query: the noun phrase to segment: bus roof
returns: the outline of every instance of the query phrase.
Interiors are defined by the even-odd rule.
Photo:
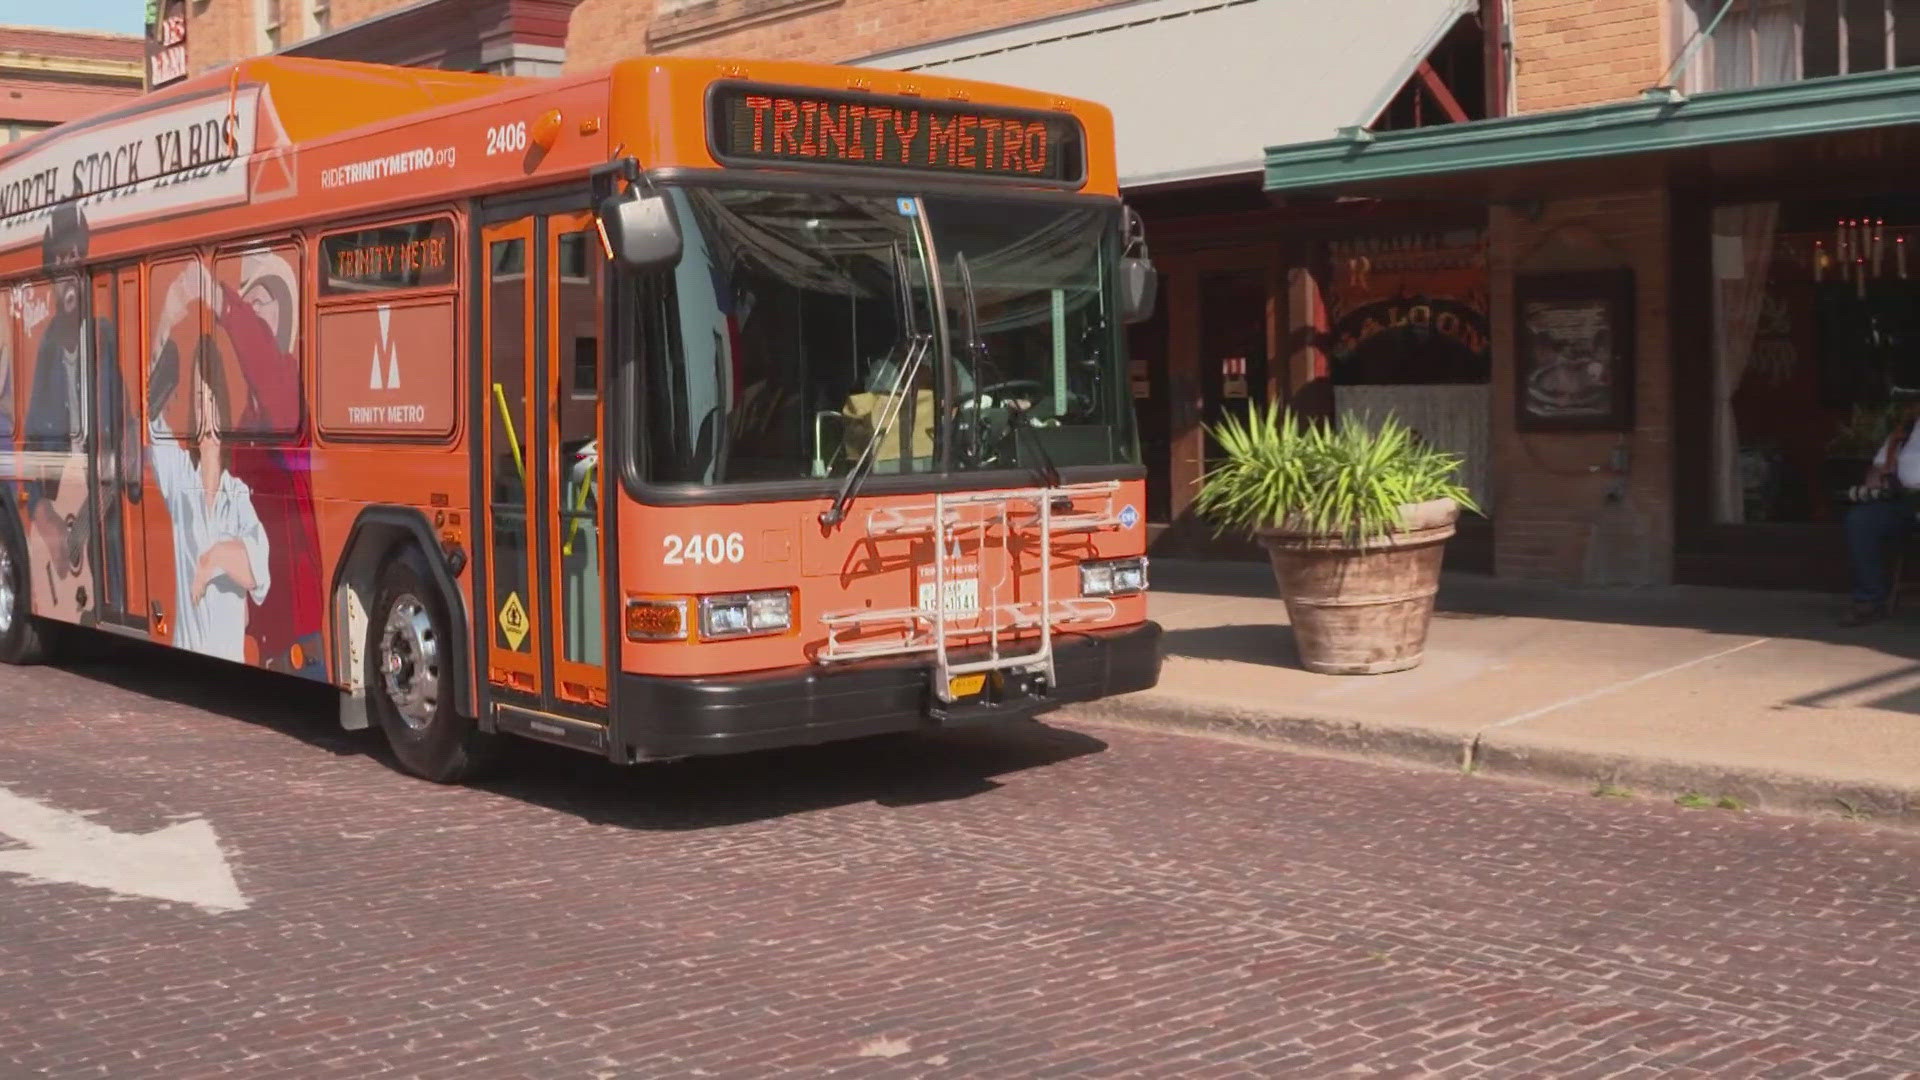
[[[1070,115],[1079,121],[1086,165],[1076,191],[1115,195],[1110,114],[1098,104],[1028,90],[911,73],[803,63],[680,57],[636,57],[590,72],[557,78],[510,77],[271,55],[245,61],[154,91],[116,109],[54,128],[0,149],[0,275],[33,268],[57,206],[76,203],[89,233],[123,232],[109,247],[137,251],[166,241],[142,226],[162,227],[178,242],[182,217],[195,216],[194,240],[213,240],[307,220],[342,220],[396,206],[552,182],[605,161],[620,146],[648,167],[714,168],[720,165],[709,142],[709,91],[716,83],[806,89],[810,97],[873,100],[924,102],[929,110],[976,109],[988,117],[1011,110]],[[549,149],[529,145],[527,132],[545,118],[560,127]],[[786,163],[761,159],[730,164],[769,167],[818,165],[796,158]]]

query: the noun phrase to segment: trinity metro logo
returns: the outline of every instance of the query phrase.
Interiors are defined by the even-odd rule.
[[[397,347],[391,336],[391,306],[382,304],[377,311],[379,336],[373,351],[369,385],[371,390],[398,390],[401,384]],[[385,376],[383,381],[383,361],[385,366]]]
[[[422,350],[433,347],[419,338],[419,307],[403,307],[397,312],[386,304],[353,314],[364,334],[361,347],[370,351],[367,392],[355,391],[366,403],[346,406],[346,422],[355,428],[412,430],[428,423],[428,406],[418,401],[393,400],[402,388],[401,346],[404,341],[414,364],[427,363],[426,372],[416,369],[411,380],[430,388],[436,381],[431,357],[422,360]],[[421,387],[412,387],[413,392],[419,394]]]

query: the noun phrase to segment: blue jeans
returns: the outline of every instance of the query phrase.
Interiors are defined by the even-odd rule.
[[[1888,556],[1892,546],[1903,541],[1914,529],[1916,522],[1914,504],[1906,498],[1855,504],[1847,513],[1844,524],[1853,578],[1852,598],[1856,603],[1879,606],[1887,603],[1892,587],[1888,565]]]

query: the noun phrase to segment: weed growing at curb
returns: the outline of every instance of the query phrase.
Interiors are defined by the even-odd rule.
[[[1856,806],[1844,798],[1836,797],[1834,801],[1842,808],[1842,816],[1847,820],[1856,822],[1870,820],[1871,812],[1862,807]]]
[[[1610,783],[1602,782],[1596,786],[1592,793],[1596,797],[1619,798],[1625,799],[1634,797],[1634,793],[1628,788]]]
[[[1727,795],[1712,797],[1693,791],[1689,791],[1674,800],[1675,804],[1685,808],[1694,809],[1714,808],[1731,811],[1744,811],[1747,807],[1742,801],[1735,797]]]

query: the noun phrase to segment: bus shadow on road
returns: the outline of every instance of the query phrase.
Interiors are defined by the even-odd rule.
[[[526,742],[505,777],[478,786],[495,793],[573,815],[595,824],[654,831],[687,831],[741,824],[862,803],[898,808],[961,800],[990,793],[1003,786],[999,778],[1105,751],[1108,743],[1085,733],[1035,722],[1014,722],[971,728],[885,736],[813,746],[622,767],[557,747]]]
[[[1002,787],[998,778],[1105,751],[1107,743],[1084,732],[1019,721],[740,754],[623,766],[574,750],[516,739],[504,773],[473,788],[566,813],[594,823],[644,830],[690,830],[725,826],[860,803],[902,808],[976,797]],[[136,643],[104,638],[83,643],[58,666],[77,677],[268,730],[337,756],[365,756],[393,770],[393,784],[425,783],[402,774],[378,732],[346,732],[337,724],[337,694],[332,687]]]
[[[373,741],[367,733],[346,732],[338,724],[338,694],[331,686],[145,643],[121,640],[100,634],[82,634],[63,642],[57,667],[73,675],[150,698],[206,712],[272,730],[340,756],[364,754]]]

